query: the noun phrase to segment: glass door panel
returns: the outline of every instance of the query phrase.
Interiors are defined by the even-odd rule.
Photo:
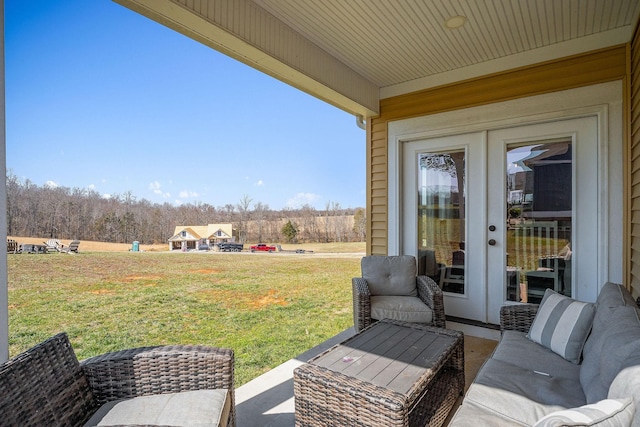
[[[417,153],[418,171],[418,201],[417,205],[418,233],[418,247],[419,273],[429,276],[446,292],[465,295],[465,234],[466,203],[465,190],[465,150],[458,151]]]
[[[571,259],[572,253],[571,244],[573,209],[572,186],[573,178],[572,141],[570,137],[559,140],[518,144],[508,144],[506,148],[506,205],[507,209],[506,246],[506,295],[508,301],[539,303],[546,289],[550,288],[571,297]]]

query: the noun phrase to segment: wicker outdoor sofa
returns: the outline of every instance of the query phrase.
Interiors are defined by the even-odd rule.
[[[175,426],[197,425],[201,427],[235,426],[234,387],[234,355],[232,350],[202,346],[161,346],[130,349],[98,356],[79,362],[65,333],[60,333],[22,353],[0,366],[0,426],[44,426],[168,425]]]
[[[581,303],[547,289],[541,304],[526,304],[503,306],[501,312],[502,337],[492,356],[486,361],[465,395],[463,402],[450,423],[450,427],[474,427],[529,426],[542,427],[572,425],[623,426],[640,427],[640,410],[636,409],[640,403],[640,311],[629,292],[622,286],[607,282],[602,288],[595,304]]]

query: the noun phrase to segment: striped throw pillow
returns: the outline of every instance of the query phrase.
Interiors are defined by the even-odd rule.
[[[595,304],[577,301],[548,289],[547,289],[541,302],[537,313],[527,335],[529,339],[542,345],[571,362],[576,364],[580,364],[582,351],[586,338],[590,331],[595,311]]]
[[[612,427],[622,427],[631,426],[635,410],[635,405],[631,398],[617,400],[615,399],[608,399],[580,407],[557,411],[549,414],[539,420],[533,427],[587,426]]]

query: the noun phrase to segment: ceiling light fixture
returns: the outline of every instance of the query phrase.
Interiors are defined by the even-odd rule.
[[[456,29],[461,27],[466,23],[467,19],[465,16],[457,15],[458,16],[453,16],[449,18],[445,21],[445,26],[449,29]]]

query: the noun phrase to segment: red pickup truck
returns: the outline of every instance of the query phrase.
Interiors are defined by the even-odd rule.
[[[250,250],[251,252],[262,251],[269,252],[273,252],[277,251],[275,246],[271,246],[264,244],[256,244],[258,245],[254,245],[250,246]]]

